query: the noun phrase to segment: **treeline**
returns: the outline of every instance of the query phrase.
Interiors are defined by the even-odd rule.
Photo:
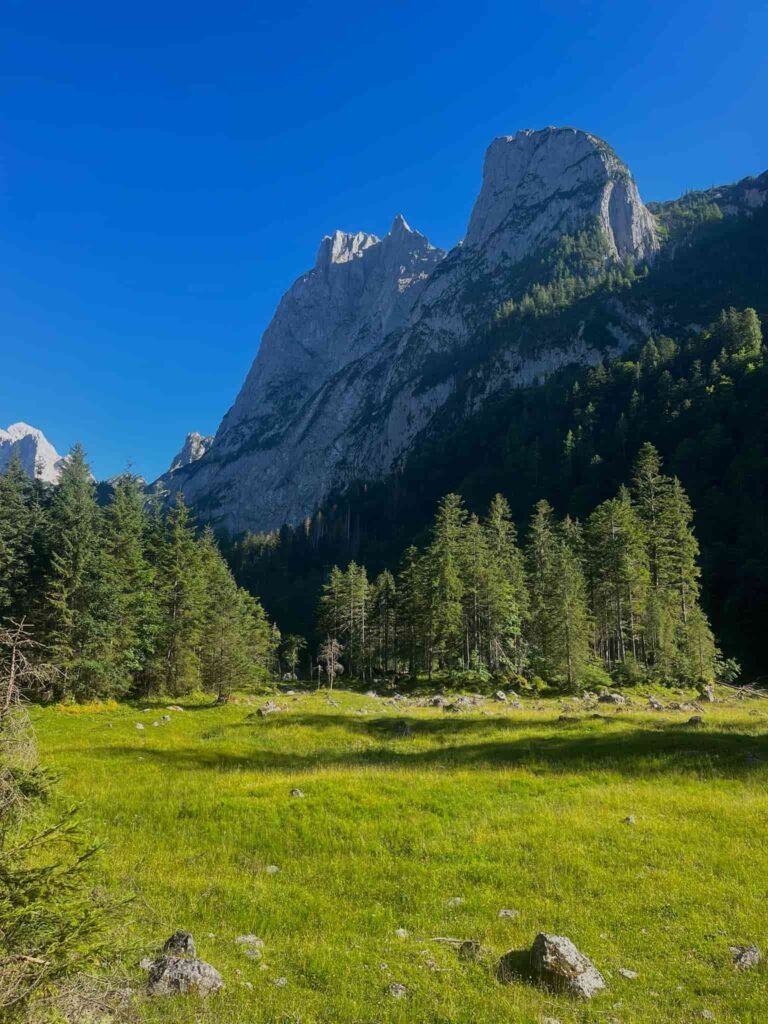
[[[33,626],[35,639],[46,646],[46,660],[55,668],[46,687],[53,698],[78,700],[159,693],[176,696],[198,689],[224,695],[232,688],[259,682],[272,670],[279,635],[268,621],[258,600],[237,585],[210,529],[199,535],[182,500],[167,510],[147,501],[141,485],[129,475],[118,480],[108,506],[98,506],[94,484],[81,446],[74,447],[56,488],[29,479],[16,459],[0,477],[0,621],[25,621]]]
[[[531,517],[525,547],[520,548],[507,499],[497,494],[484,518],[468,513],[459,495],[449,494],[439,504],[427,546],[407,549],[397,576],[386,570],[370,583],[365,568],[352,561],[344,571],[335,566],[323,588],[318,614],[319,659],[331,681],[341,670],[360,679],[387,673],[430,676],[435,672],[470,673],[474,681],[539,676],[547,683],[570,691],[616,682],[708,683],[722,666],[708,620],[700,607],[700,571],[690,503],[680,481],[663,474],[657,449],[646,443],[636,459],[630,487],[596,507],[583,524],[568,517],[559,521],[547,501],[538,502]]]

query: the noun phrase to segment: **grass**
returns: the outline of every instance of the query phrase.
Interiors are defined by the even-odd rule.
[[[99,868],[108,886],[136,897],[128,915],[137,958],[154,952],[177,927],[192,931],[201,956],[222,971],[227,989],[204,1002],[182,998],[140,1002],[141,1021],[198,1024],[433,1022],[484,1024],[541,1022],[695,1022],[709,1009],[719,1024],[766,1022],[767,966],[739,974],[730,962],[729,943],[767,944],[768,702],[712,706],[698,730],[685,725],[688,713],[648,713],[640,699],[628,710],[601,709],[604,718],[559,722],[563,701],[529,702],[519,711],[487,702],[478,712],[454,714],[355,695],[304,694],[285,698],[287,710],[260,720],[247,705],[191,706],[155,728],[164,707],[92,706],[77,714],[53,707],[33,712],[44,761],[64,773],[56,798],[60,806],[80,802],[91,829],[107,843]],[[604,972],[609,990],[587,1005],[551,994],[526,981],[503,987],[495,979],[495,962],[507,950],[526,950],[541,930],[568,935]],[[430,941],[437,936],[478,939],[487,952],[480,963],[461,962],[452,948]],[[264,939],[263,960],[252,961],[232,939],[250,932]],[[408,987],[403,1001],[386,994],[391,981]],[[398,738],[393,723],[406,719],[413,735]],[[521,911],[515,921],[498,918],[501,907]],[[636,981],[619,976],[622,966],[639,972]],[[304,790],[304,800],[289,796],[292,786]]]

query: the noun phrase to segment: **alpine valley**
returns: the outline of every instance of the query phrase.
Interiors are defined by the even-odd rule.
[[[318,590],[330,564],[357,557],[374,570],[395,565],[405,546],[422,534],[441,495],[456,490],[480,512],[501,489],[522,526],[534,501],[546,496],[559,511],[581,515],[618,488],[641,444],[651,440],[694,499],[702,548],[706,601],[724,641],[749,663],[753,637],[768,624],[768,533],[748,526],[764,516],[768,423],[762,401],[768,372],[759,357],[727,366],[728,340],[714,326],[722,310],[754,308],[763,318],[768,310],[768,173],[666,202],[644,205],[629,170],[607,143],[586,131],[552,127],[494,139],[486,153],[482,183],[463,241],[445,254],[397,215],[386,237],[337,231],[321,240],[314,267],[294,282],[278,306],[240,393],[214,436],[174,465],[161,481],[162,487],[182,492],[199,514],[230,537],[229,555],[241,582],[258,592],[270,612],[295,629],[307,631]]]

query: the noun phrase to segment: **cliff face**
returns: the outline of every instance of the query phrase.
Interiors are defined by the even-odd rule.
[[[581,130],[548,128],[496,139],[487,150],[481,190],[471,215],[465,240],[446,255],[398,217],[386,237],[338,232],[322,240],[314,268],[297,280],[281,301],[241,391],[204,456],[171,472],[167,482],[171,490],[182,490],[201,513],[235,531],[272,529],[310,515],[331,490],[357,478],[376,479],[390,470],[449,400],[476,403],[499,388],[529,383],[570,361],[596,361],[604,353],[585,342],[579,331],[553,341],[546,351],[525,355],[512,338],[502,356],[489,365],[480,358],[480,340],[492,324],[498,305],[521,290],[529,266],[568,237],[589,231],[597,240],[600,266],[652,259],[658,247],[654,218],[643,205],[627,168],[604,142]],[[468,368],[473,377],[471,393],[465,392]]]

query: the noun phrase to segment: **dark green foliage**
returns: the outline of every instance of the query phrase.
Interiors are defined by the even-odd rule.
[[[531,506],[543,495],[559,513],[584,519],[630,478],[633,457],[649,441],[692,498],[703,573],[702,602],[726,651],[754,670],[762,671],[763,636],[768,626],[768,532],[764,524],[768,498],[768,362],[759,338],[759,317],[750,309],[719,312],[708,329],[674,338],[661,336],[642,343],[619,358],[593,367],[569,367],[553,375],[546,383],[487,401],[477,416],[431,441],[423,440],[399,474],[377,484],[353,486],[298,530],[284,529],[275,535],[243,538],[228,548],[237,579],[260,595],[269,611],[295,631],[310,632],[316,594],[330,565],[356,557],[374,572],[397,567],[399,556],[412,542],[426,543],[428,518],[443,493],[460,492],[470,510],[481,512],[500,488],[506,493],[514,523],[524,528]],[[741,231],[757,231],[756,216]]]
[[[140,485],[130,477],[123,477],[112,490],[109,504],[98,506],[94,485],[81,447],[74,447],[57,487],[46,489],[26,478],[16,462],[0,478],[0,618],[34,620],[38,637],[49,649],[54,672],[46,691],[58,698],[79,700],[163,691],[176,696],[199,688],[224,697],[231,689],[263,682],[272,670],[279,635],[269,624],[257,599],[238,587],[211,531],[200,536],[181,499],[167,512],[147,503]]]

